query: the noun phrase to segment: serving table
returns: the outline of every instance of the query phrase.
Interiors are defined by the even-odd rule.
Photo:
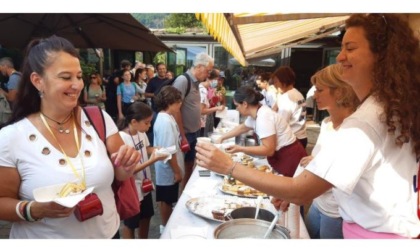
[[[204,218],[193,213],[186,208],[186,203],[193,198],[220,195],[224,195],[224,193],[219,190],[219,184],[223,181],[223,177],[212,172],[211,171],[210,176],[204,176],[200,177],[199,172],[205,169],[201,167],[196,166],[186,186],[177,203],[165,228],[161,235],[160,239],[191,239],[195,238],[208,239],[213,239],[213,233],[217,226],[221,224],[220,222]],[[283,220],[280,219],[279,223],[285,223],[284,218],[286,218],[286,227],[294,231],[290,233],[292,239],[309,239],[308,233],[302,218],[299,213],[299,219],[296,224],[287,220],[287,212],[283,214]],[[238,196],[230,196],[234,198]]]

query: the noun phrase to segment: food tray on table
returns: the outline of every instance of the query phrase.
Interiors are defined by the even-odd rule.
[[[213,196],[209,196],[193,198],[186,202],[186,208],[192,213],[203,218],[214,221],[219,222],[224,222],[227,220],[226,216],[235,209],[243,207],[256,207],[256,199],[234,197],[225,195],[217,195]],[[269,200],[264,198],[260,204],[260,208],[266,209],[272,212],[274,208]]]
[[[240,163],[244,165],[247,165],[251,167],[264,164],[269,166],[268,163],[267,159],[266,159],[262,157],[256,157],[246,154],[242,152],[238,152],[236,153],[227,153],[227,155],[229,155],[234,162],[236,162]]]
[[[256,198],[259,196],[261,196],[268,199],[268,195],[257,190],[249,186],[243,185],[232,185],[224,181],[224,182],[219,185],[219,190],[224,193],[235,196],[249,198]]]
[[[241,160],[241,156],[234,156],[237,158],[233,158],[234,162],[238,162],[243,164],[244,165],[250,167],[248,168],[253,168],[260,171],[270,173],[274,172],[273,171],[272,167],[269,165],[266,159],[253,158],[249,156],[250,158],[245,158],[242,162]],[[215,175],[222,177],[225,177],[226,175],[212,171]]]
[[[266,197],[268,197],[268,195],[253,188],[247,185],[236,179],[232,178],[229,181],[229,178],[225,176],[222,183],[218,187],[220,191],[224,193],[241,197],[255,198],[259,196]],[[272,173],[272,168],[267,164],[257,165],[256,167],[255,162],[251,161],[253,162],[248,162],[246,165],[251,169],[255,169],[261,172],[270,173]]]

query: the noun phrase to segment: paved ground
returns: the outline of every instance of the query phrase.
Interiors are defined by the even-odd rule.
[[[308,121],[307,123],[308,145],[306,149],[308,153],[311,153],[314,145],[318,137],[319,131],[319,125],[312,121]],[[160,235],[159,228],[161,221],[159,209],[157,203],[155,202],[155,216],[151,220],[149,232],[149,239],[159,239]],[[9,222],[1,221],[0,219],[0,239],[6,239],[9,237],[9,233],[11,225]],[[154,181],[154,169],[152,169],[152,176]],[[155,194],[153,191],[153,199],[155,200]],[[305,209],[309,209],[306,206]]]

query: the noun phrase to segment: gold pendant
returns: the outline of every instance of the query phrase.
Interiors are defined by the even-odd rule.
[[[61,127],[58,129],[59,133],[63,133],[68,134],[70,133],[70,130],[68,129],[64,129]]]

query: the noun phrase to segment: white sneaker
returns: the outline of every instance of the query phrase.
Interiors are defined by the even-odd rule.
[[[164,230],[165,226],[161,225],[159,226],[160,230],[160,234],[162,234]]]

